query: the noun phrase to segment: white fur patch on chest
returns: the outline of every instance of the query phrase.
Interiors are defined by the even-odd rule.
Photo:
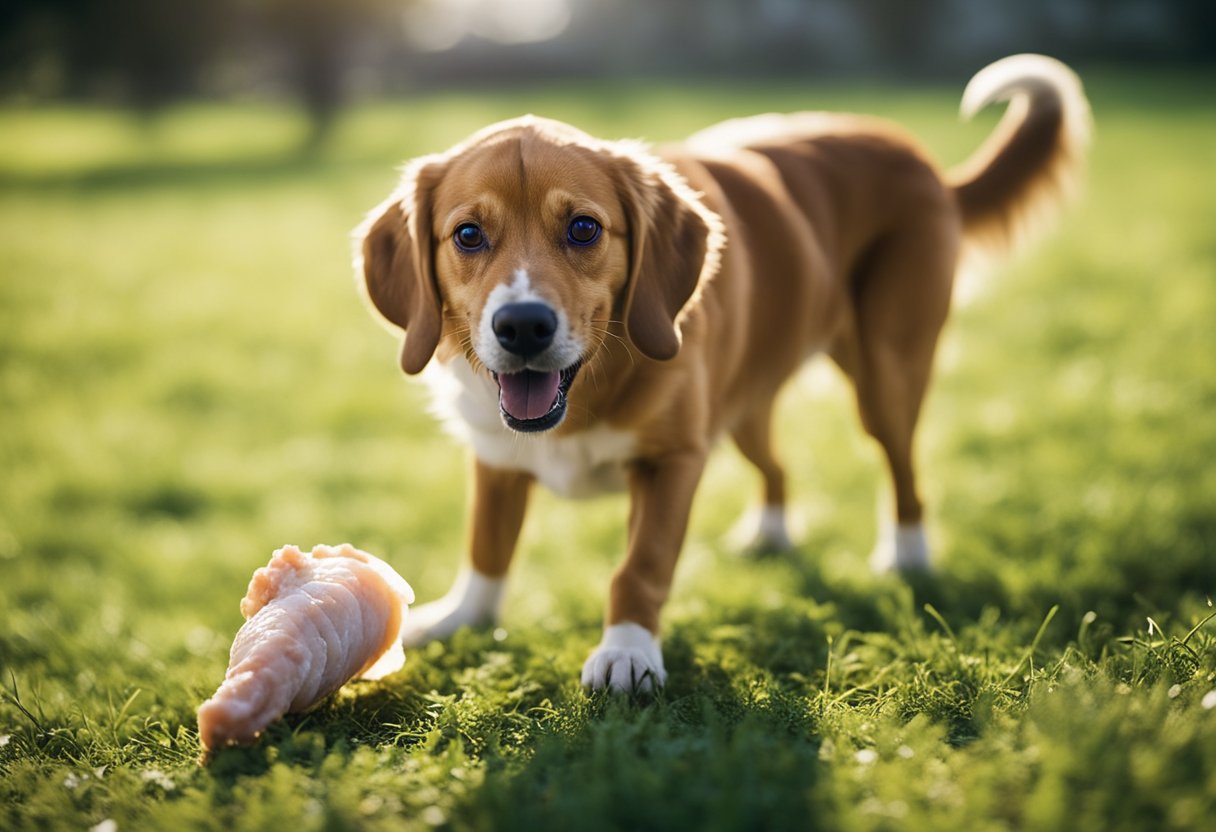
[[[636,443],[633,435],[627,432],[599,426],[568,436],[554,436],[546,433],[527,435],[512,431],[503,424],[499,415],[498,392],[493,380],[474,372],[462,356],[446,364],[433,361],[422,375],[433,395],[433,410],[450,433],[470,445],[478,459],[493,467],[529,472],[544,486],[563,497],[584,497],[622,490],[626,487],[625,465],[633,455]]]

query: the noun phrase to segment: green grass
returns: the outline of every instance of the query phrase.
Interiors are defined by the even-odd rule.
[[[399,378],[392,339],[371,321],[352,287],[347,232],[392,186],[393,166],[412,154],[440,149],[490,120],[530,110],[571,120],[600,135],[672,139],[720,118],[764,109],[847,108],[893,116],[916,130],[946,165],[962,159],[994,123],[956,124],[957,89],[571,88],[366,105],[351,113],[324,154],[303,160],[292,152],[306,127],[287,110],[211,106],[176,109],[149,127],[100,109],[0,109],[0,722],[0,829],[83,829],[111,818],[119,829],[894,829],[1210,829],[1216,802],[1216,622],[1204,623],[1216,583],[1216,123],[1208,78],[1101,74],[1089,79],[1098,128],[1088,196],[1043,244],[1003,269],[950,322],[919,440],[941,575],[916,586],[867,574],[876,496],[886,476],[839,379],[823,367],[799,378],[782,401],[780,438],[805,533],[790,556],[742,561],[723,539],[735,516],[755,499],[759,482],[733,450],[718,453],[702,486],[664,627],[670,687],[649,705],[583,694],[576,676],[597,635],[609,574],[622,554],[625,500],[570,504],[539,494],[527,524],[502,629],[412,651],[405,670],[381,682],[353,684],[309,714],[282,720],[253,748],[228,751],[199,768],[194,710],[221,680],[247,577],[279,544],[351,541],[390,560],[425,599],[443,591],[462,553],[464,455],[427,417],[425,392]]]

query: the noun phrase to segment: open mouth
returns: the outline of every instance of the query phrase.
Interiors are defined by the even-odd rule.
[[[519,432],[540,432],[556,427],[563,419],[567,405],[567,394],[581,366],[581,360],[561,371],[549,371],[525,370],[514,373],[492,374],[499,387],[500,395],[499,400],[501,417],[508,427]]]

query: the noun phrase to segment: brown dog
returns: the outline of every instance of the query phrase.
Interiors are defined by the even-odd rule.
[[[427,369],[442,410],[475,453],[469,562],[448,595],[412,614],[406,643],[419,643],[494,620],[533,480],[570,497],[627,487],[631,497],[627,554],[612,582],[603,640],[584,666],[584,685],[646,690],[666,680],[657,632],[698,482],[715,439],[728,434],[764,477],[760,541],[786,546],[784,472],[770,449],[772,402],[783,384],[811,355],[827,353],[855,384],[862,424],[884,449],[894,482],[896,521],[880,541],[877,568],[917,569],[929,566],[913,462],[913,435],[963,243],[1007,247],[1079,172],[1088,131],[1088,106],[1075,75],[1053,59],[1027,55],[1004,59],[977,74],[963,96],[966,117],[992,102],[1012,99],[998,130],[961,169],[943,176],[913,140],[891,124],[856,116],[813,113],[761,116],[719,124],[655,155],[637,144],[599,141],[567,125],[530,116],[489,127],[451,150],[412,162],[397,189],[360,227],[363,284],[378,313],[405,332],[399,361],[407,374]]]

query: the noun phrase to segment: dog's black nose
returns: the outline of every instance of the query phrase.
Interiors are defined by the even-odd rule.
[[[510,353],[526,358],[537,355],[550,346],[556,333],[558,321],[555,312],[546,304],[538,302],[518,302],[504,305],[495,312],[491,322],[493,331],[501,346]]]

